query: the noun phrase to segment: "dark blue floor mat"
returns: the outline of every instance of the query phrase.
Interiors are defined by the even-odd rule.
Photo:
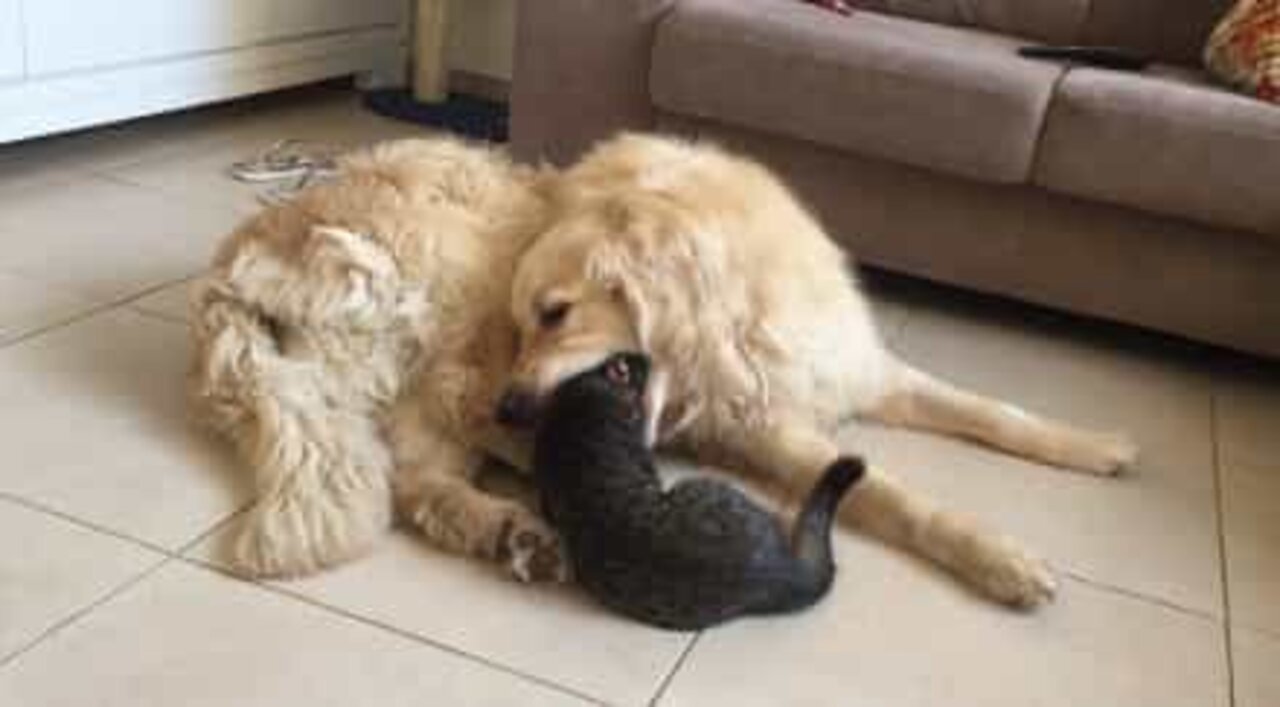
[[[438,103],[423,103],[416,101],[407,89],[382,89],[364,92],[364,104],[372,111],[384,116],[451,132],[475,139],[505,144],[508,137],[508,110],[504,104],[461,94],[450,94],[446,101]]]

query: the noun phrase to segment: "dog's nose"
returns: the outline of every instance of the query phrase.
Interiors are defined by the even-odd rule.
[[[497,419],[500,423],[513,426],[524,426],[532,423],[536,415],[537,400],[535,394],[530,391],[516,387],[508,389],[502,396],[498,403],[496,414]]]

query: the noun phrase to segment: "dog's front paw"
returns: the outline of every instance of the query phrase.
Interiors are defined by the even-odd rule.
[[[542,519],[521,506],[505,520],[500,534],[499,547],[499,557],[506,562],[514,577],[523,582],[548,581],[562,582],[568,579],[567,559],[559,537]]]
[[[1045,453],[1044,460],[1063,468],[1101,476],[1116,476],[1132,468],[1138,463],[1139,449],[1136,443],[1126,435],[1113,433],[1078,430],[1068,430]]]
[[[975,577],[984,592],[993,599],[1018,609],[1030,610],[1053,601],[1057,590],[1057,581],[1047,562],[1029,552],[1011,540],[999,538],[982,553]]]
[[[1120,474],[1136,466],[1139,455],[1139,448],[1135,442],[1126,435],[1098,433],[1090,436],[1090,443],[1087,453],[1083,455],[1078,466],[1083,470],[1096,474],[1110,476]]]

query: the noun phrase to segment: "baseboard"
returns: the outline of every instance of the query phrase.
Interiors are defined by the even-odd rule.
[[[345,75],[361,75],[369,85],[383,85],[401,80],[397,72],[404,64],[403,32],[399,27],[387,26],[183,57],[162,61],[0,84],[0,143],[9,142],[160,113]]]

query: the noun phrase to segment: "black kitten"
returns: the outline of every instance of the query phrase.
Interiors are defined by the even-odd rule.
[[[644,622],[671,629],[702,629],[742,615],[787,612],[805,608],[820,599],[831,585],[835,570],[831,556],[830,529],[839,500],[865,470],[859,458],[841,458],[832,464],[808,496],[789,539],[776,518],[730,486],[710,479],[687,480],[664,492],[645,441],[643,397],[649,368],[648,358],[638,354],[621,354],[559,385],[538,417],[534,467],[545,513],[565,541],[578,583],[605,605]]]

